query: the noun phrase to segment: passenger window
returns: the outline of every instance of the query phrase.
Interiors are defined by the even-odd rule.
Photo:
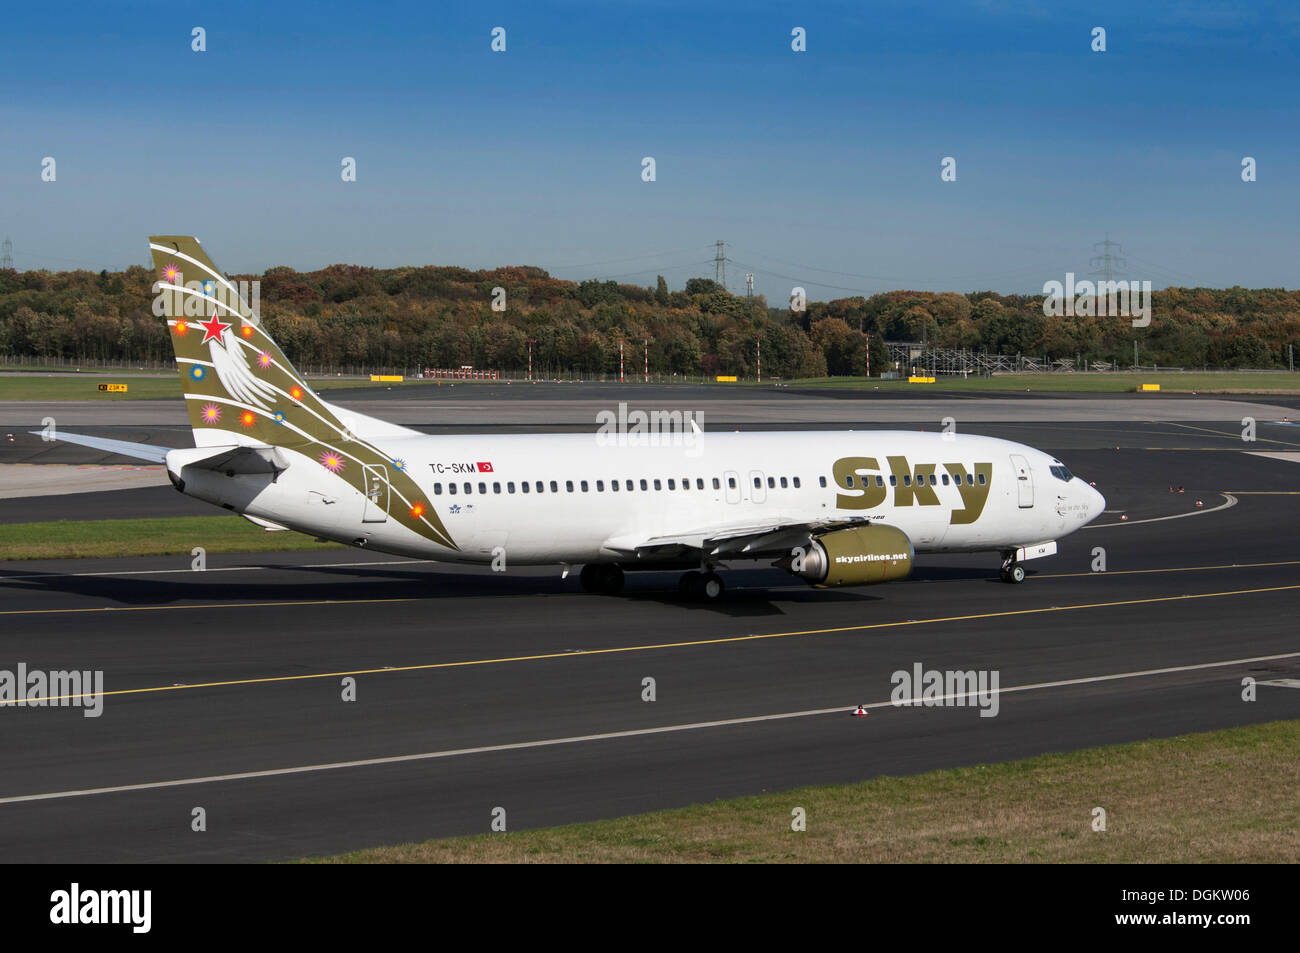
[[[825,488],[827,485],[827,481],[825,476],[819,476],[819,483],[820,487]]]
[[[775,488],[776,484],[775,482],[775,478],[769,476],[767,479],[768,488]]]
[[[967,485],[974,485],[974,476],[970,473],[966,473],[966,481]]]
[[[662,489],[661,480],[656,478],[653,482],[654,484],[654,490],[658,491]]]
[[[536,481],[535,487],[536,493],[544,493],[544,485],[543,481]]]
[[[550,481],[550,492],[555,493],[559,492],[558,481]]]
[[[931,473],[928,478],[930,486],[935,486],[937,481],[935,474]]]
[[[604,492],[604,480],[596,480],[596,488],[597,492]]]
[[[942,474],[942,485],[947,486],[949,485],[949,476],[946,474]]]
[[[644,491],[648,489],[648,485],[647,480],[643,478],[639,481],[640,483],[640,489]]]
[[[716,478],[712,478],[712,483],[713,489],[717,490],[721,488],[720,479],[715,477]]]
[[[463,485],[464,493],[468,495],[468,494],[472,494],[472,484],[466,481]]]
[[[610,483],[611,490],[614,492],[618,492],[620,487],[619,480],[611,480]]]
[[[761,488],[761,478],[757,477],[753,477],[753,484],[755,488]]]
[[[584,480],[580,482],[580,488],[583,493],[589,492],[589,486],[588,481]]]
[[[436,483],[433,485],[434,495],[442,495],[442,483]]]
[[[800,483],[800,477],[793,477],[793,484],[794,488],[800,488],[801,484]]]
[[[855,479],[854,475],[850,474],[846,476],[846,486],[849,488],[853,488],[855,485]]]
[[[786,477],[780,477],[780,485],[783,489],[788,487],[788,482]]]
[[[905,474],[903,480],[905,486],[911,486],[911,479],[912,479],[910,474]]]
[[[727,482],[730,489],[735,489],[737,486],[736,479],[733,477],[729,477]]]
[[[980,472],[978,475],[978,481],[979,485],[985,485],[986,481],[985,474]]]
[[[454,483],[448,483],[448,490],[449,494],[453,495],[457,495],[457,485]]]
[[[571,481],[566,481],[566,491],[572,493],[574,490],[574,486],[573,481],[569,480]]]
[[[625,484],[625,489],[629,492],[634,490],[634,484],[632,480],[627,480]]]
[[[486,494],[487,490],[486,483],[481,481],[478,485],[478,492],[481,494]]]
[[[494,494],[501,494],[501,484],[498,482],[493,482],[493,490]]]
[[[528,494],[530,491],[530,485],[528,481],[524,481],[520,483],[523,494]]]
[[[889,483],[891,487],[897,487],[897,479],[896,475],[891,474],[889,478]]]
[[[884,486],[884,482],[882,477],[879,475],[875,475],[875,483],[878,488]]]
[[[670,490],[676,490],[676,482],[674,478],[669,478],[667,482],[668,488]]]
[[[696,486],[697,490],[704,490],[704,482],[703,478],[697,478],[696,482]]]

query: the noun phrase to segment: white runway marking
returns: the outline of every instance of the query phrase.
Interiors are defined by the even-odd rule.
[[[213,568],[197,571],[191,568],[68,573],[52,573],[17,575],[4,575],[0,572],[0,582],[23,579],[53,578],[100,577],[148,575],[209,573],[228,572],[259,571],[269,568],[292,570],[319,568],[347,568],[401,565],[412,565],[434,563],[434,560],[423,560],[404,559],[400,560],[313,564],[291,564],[279,565],[271,564]],[[189,558],[177,555],[178,559]]]
[[[585,735],[329,763],[95,788],[15,796],[0,798],[0,804],[62,799],[194,785],[276,777],[361,767],[369,767],[593,742],[828,715],[847,715],[858,706],[854,703],[825,708]],[[1300,652],[1287,653],[1029,684],[998,689],[998,695],[1187,672],[1300,657]],[[890,700],[862,705],[867,709],[898,707]]]
[[[1218,506],[1208,509],[1201,509],[1179,514],[1141,520],[1135,520],[1106,524],[1092,524],[1081,528],[1088,529],[1108,528],[1118,526],[1128,526],[1175,519],[1198,515],[1204,515],[1235,506],[1238,502],[1236,496],[1222,492],[1221,496],[1225,497],[1226,502]]]

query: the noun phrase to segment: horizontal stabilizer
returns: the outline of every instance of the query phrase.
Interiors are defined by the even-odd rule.
[[[161,464],[166,462],[166,455],[172,448],[76,434],[71,434],[55,430],[54,435],[55,439],[119,455]],[[32,431],[33,435],[44,436],[42,431]]]
[[[177,473],[183,468],[203,469],[234,474],[278,473],[288,468],[288,462],[276,447],[233,446],[215,448],[207,447],[172,452],[167,458],[168,468]]]

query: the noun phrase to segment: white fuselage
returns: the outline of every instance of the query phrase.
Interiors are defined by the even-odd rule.
[[[704,535],[731,527],[864,517],[902,529],[919,552],[1008,550],[1057,539],[1076,530],[1102,512],[1102,496],[1042,451],[1001,439],[969,435],[888,431],[665,434],[661,436],[571,435],[384,436],[368,438],[402,467],[424,494],[423,501],[400,499],[381,473],[374,473],[364,494],[302,454],[280,447],[290,465],[273,479],[269,474],[233,475],[185,468],[185,493],[279,526],[380,551],[437,560],[484,563],[504,551],[512,564],[607,562],[653,538],[692,533]],[[447,548],[422,537],[385,515],[420,502],[438,514],[457,548]],[[857,465],[864,459],[877,461],[874,469]],[[971,519],[972,501],[978,501],[978,517]],[[964,472],[965,493],[955,484]]]

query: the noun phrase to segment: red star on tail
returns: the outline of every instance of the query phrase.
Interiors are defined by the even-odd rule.
[[[200,326],[205,329],[204,339],[201,343],[205,344],[210,340],[216,340],[220,343],[223,332],[231,326],[229,324],[223,323],[219,320],[218,316],[214,314],[210,320],[205,322],[199,322]]]

